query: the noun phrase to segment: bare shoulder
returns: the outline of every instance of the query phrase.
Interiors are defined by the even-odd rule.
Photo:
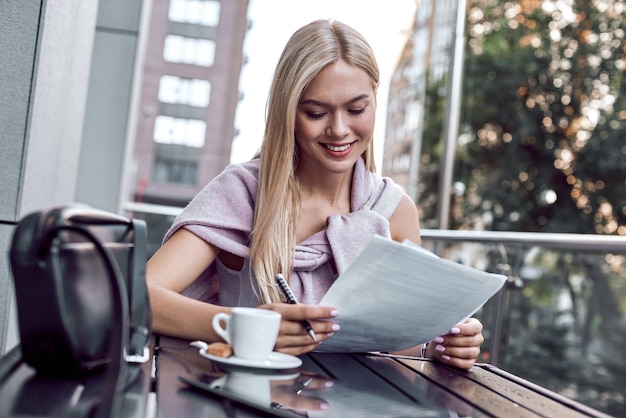
[[[396,210],[390,219],[390,226],[391,238],[396,241],[401,242],[408,239],[417,244],[420,244],[420,229],[418,212],[415,204],[409,196],[404,194]]]

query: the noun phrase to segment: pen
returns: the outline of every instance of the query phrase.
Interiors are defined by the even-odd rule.
[[[289,287],[282,274],[278,274],[274,277],[279,288],[287,300],[288,304],[296,304],[298,303],[292,291]],[[304,327],[307,332],[316,343],[317,339],[313,330],[308,320],[305,319],[301,321]]]

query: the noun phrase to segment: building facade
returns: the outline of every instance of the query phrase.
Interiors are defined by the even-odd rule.
[[[425,118],[431,119],[436,116],[432,109],[427,109],[426,94],[428,88],[439,85],[444,95],[451,64],[458,4],[456,0],[437,1],[433,0],[422,0],[417,8],[411,34],[392,77],[389,92],[385,149],[384,147],[383,173],[401,185],[414,201],[418,202],[418,179],[422,166],[421,162],[422,139]]]
[[[248,27],[247,12],[248,0],[171,0],[153,2],[150,14],[149,34],[146,43],[139,97],[136,109],[136,134],[134,140],[134,156],[125,176],[130,188],[125,198],[130,201],[150,204],[181,207],[185,205],[199,190],[229,164],[232,141],[236,134],[235,111],[240,97],[239,76],[244,59],[243,54],[243,41]]]

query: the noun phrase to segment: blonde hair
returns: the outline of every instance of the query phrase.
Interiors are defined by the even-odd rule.
[[[274,284],[274,274],[281,273],[288,279],[293,268],[293,259],[295,244],[295,235],[300,203],[298,180],[295,175],[298,154],[294,135],[297,106],[305,89],[322,69],[340,59],[363,70],[370,76],[375,93],[379,82],[379,70],[371,47],[358,32],[341,22],[325,20],[317,20],[296,31],[285,46],[277,66],[267,102],[265,132],[260,152],[260,170],[256,200],[254,224],[251,236],[250,252],[251,266],[257,281],[256,286],[261,304],[281,300]],[[372,140],[362,156],[368,169],[375,172]]]

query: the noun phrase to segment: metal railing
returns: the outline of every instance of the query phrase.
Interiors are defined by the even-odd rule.
[[[441,256],[442,243],[457,245],[472,243],[494,246],[500,254],[501,262],[497,266],[497,272],[507,276],[508,280],[505,286],[494,296],[493,301],[495,307],[490,330],[491,336],[489,346],[490,358],[489,362],[495,365],[499,365],[503,326],[503,304],[508,292],[523,287],[519,274],[519,265],[514,272],[506,249],[515,247],[520,249],[538,247],[572,251],[617,253],[626,254],[626,237],[589,234],[539,233],[492,231],[474,231],[423,229],[421,233],[423,245],[433,244],[431,250]]]
[[[474,231],[452,230],[422,229],[421,234],[423,239],[447,242],[468,242],[501,244],[523,246],[536,246],[574,250],[613,251],[626,252],[626,237],[610,235],[551,233],[514,232],[494,231]]]

